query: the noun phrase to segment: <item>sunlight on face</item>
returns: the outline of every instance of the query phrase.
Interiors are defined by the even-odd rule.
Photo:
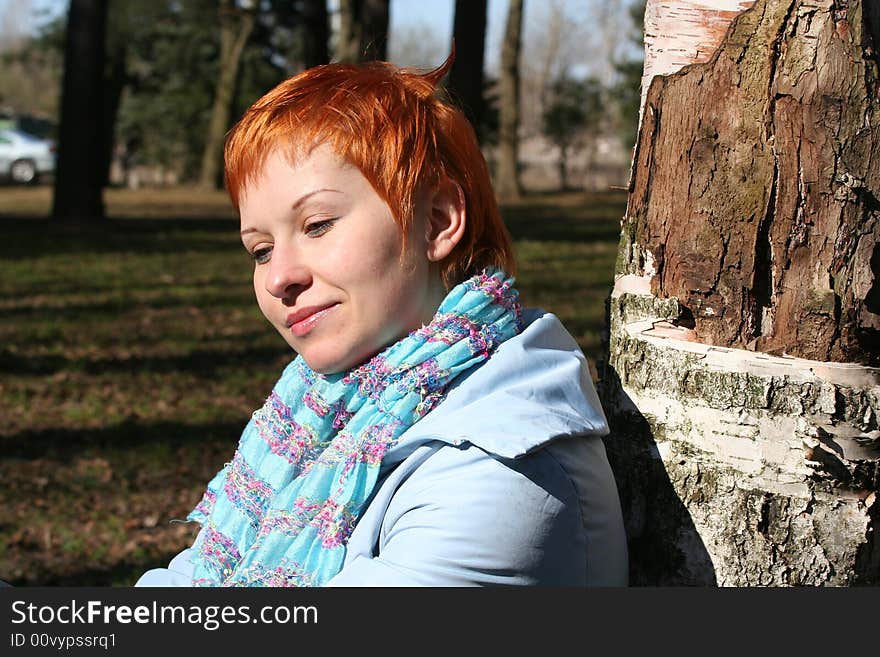
[[[345,162],[326,145],[320,145],[291,165],[283,153],[275,151],[268,159],[257,181],[246,188],[241,205],[242,242],[255,259],[254,286],[259,307],[268,320],[314,370],[326,374],[348,370],[362,363],[392,343],[431,320],[444,294],[439,274],[431,267],[426,252],[425,212],[417,202],[412,232],[401,254],[401,232],[388,207],[357,168]]]

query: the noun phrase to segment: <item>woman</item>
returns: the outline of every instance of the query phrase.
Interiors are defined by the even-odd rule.
[[[230,133],[225,149],[226,185],[241,220],[243,245],[254,258],[254,291],[263,314],[297,353],[262,408],[253,414],[232,459],[211,482],[200,504],[187,518],[203,525],[195,543],[164,568],[147,572],[137,585],[397,586],[402,585],[625,585],[627,581],[626,547],[617,493],[601,439],[608,429],[579,348],[555,317],[539,310],[521,310],[512,284],[513,254],[474,133],[461,112],[437,98],[436,85],[451,67],[451,59],[427,75],[404,71],[385,63],[318,66],[284,82],[255,103]]]

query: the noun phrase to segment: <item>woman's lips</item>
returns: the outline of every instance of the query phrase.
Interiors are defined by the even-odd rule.
[[[326,314],[335,308],[339,304],[335,302],[327,305],[306,307],[298,310],[287,317],[286,323],[294,336],[300,337],[304,336],[314,329],[314,328]]]

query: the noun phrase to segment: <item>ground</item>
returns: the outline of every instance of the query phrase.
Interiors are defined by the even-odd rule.
[[[238,240],[235,216],[223,193],[200,192],[189,188],[107,190],[108,220],[89,228],[59,226],[45,219],[51,202],[51,187],[0,188],[0,414],[0,579],[19,585],[131,585],[146,568],[163,565],[190,541],[195,532],[188,523],[178,523],[198,501],[207,482],[232,454],[242,427],[270,390],[291,352],[260,315],[252,296],[250,260]],[[556,312],[593,362],[604,325],[604,301],[610,290],[625,193],[611,190],[605,193],[531,196],[502,210],[515,242],[519,262],[518,285],[525,304]]]

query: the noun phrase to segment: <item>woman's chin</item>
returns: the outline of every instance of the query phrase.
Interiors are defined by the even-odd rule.
[[[322,345],[294,340],[290,339],[289,331],[282,331],[282,336],[294,352],[301,357],[312,371],[324,375],[328,375],[348,370],[358,363],[354,363],[347,353],[342,353],[340,349],[332,347],[339,345],[327,345],[331,348],[326,348]]]
[[[314,350],[304,349],[300,354],[303,358],[310,369],[317,373],[324,375],[329,375],[347,371],[351,369],[360,363],[349,357],[347,359],[343,354],[333,353],[321,353]]]
[[[383,350],[381,348],[369,351],[359,352],[352,350],[347,350],[343,353],[333,350],[304,349],[300,354],[312,371],[324,375],[330,375],[349,371],[367,362],[374,356]]]

